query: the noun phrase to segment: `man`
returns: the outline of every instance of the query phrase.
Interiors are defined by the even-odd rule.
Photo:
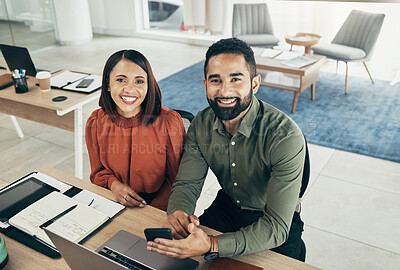
[[[209,107],[198,113],[188,131],[185,149],[179,169],[170,197],[167,211],[168,217],[164,225],[172,230],[175,240],[157,239],[153,242],[148,242],[148,249],[169,256],[181,258],[205,254],[206,259],[247,254],[269,249],[299,260],[305,261],[305,245],[301,238],[303,227],[299,212],[295,211],[298,207],[301,182],[305,156],[305,142],[301,131],[291,119],[279,110],[259,100],[254,96],[260,85],[261,78],[256,73],[256,66],[253,52],[247,44],[235,38],[219,40],[208,49],[204,68],[204,80]],[[222,188],[212,204],[199,219],[193,213],[209,167],[215,173]],[[207,235],[199,226],[201,224],[224,233],[215,237]]]

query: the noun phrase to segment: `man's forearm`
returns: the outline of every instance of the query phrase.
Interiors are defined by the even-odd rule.
[[[178,210],[182,210],[186,213],[190,215],[194,213],[197,200],[200,195],[203,185],[205,179],[197,180],[181,180],[177,179],[173,184],[173,187],[168,201],[167,216]]]
[[[263,216],[256,222],[235,232],[225,233],[217,236],[220,257],[226,257],[249,254],[271,249],[281,245],[285,242],[289,233],[290,224],[282,224],[276,220]]]

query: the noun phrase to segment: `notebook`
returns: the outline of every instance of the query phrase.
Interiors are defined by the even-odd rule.
[[[8,66],[10,71],[13,71],[14,69],[18,69],[22,68],[26,70],[26,75],[32,76],[36,76],[36,73],[40,71],[48,71],[51,73],[53,73],[60,70],[60,69],[52,67],[36,68],[32,60],[27,48],[0,44],[0,48],[4,58]]]
[[[54,191],[30,205],[9,219],[9,224],[34,237],[49,246],[55,249],[55,245],[51,241],[40,226],[48,221],[53,219],[66,210],[76,205],[76,207],[47,226],[48,229],[61,235],[71,241],[77,243],[85,238],[108,220],[109,216],[101,212],[75,200],[59,192]]]
[[[172,258],[146,250],[147,244],[146,240],[126,231],[122,230],[117,233],[102,245],[94,252],[81,245],[72,242],[62,237],[47,229],[44,230],[53,242],[71,269],[77,270],[84,269],[106,269],[110,270],[129,269],[149,270],[151,269],[164,270],[168,269],[181,270],[192,270],[197,269],[199,263],[189,258],[183,259]],[[110,253],[110,259],[99,253]],[[133,268],[129,268],[123,265],[130,263]]]
[[[50,83],[52,88],[55,88],[65,90],[78,92],[85,93],[90,93],[97,90],[101,88],[102,82],[102,76],[93,74],[90,74],[66,70],[56,75],[51,77]],[[88,79],[92,80],[88,87],[79,87],[80,81]]]

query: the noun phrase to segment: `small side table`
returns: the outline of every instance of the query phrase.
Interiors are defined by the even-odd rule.
[[[317,34],[309,33],[298,33],[294,36],[292,36],[286,35],[285,38],[286,42],[291,45],[290,51],[292,51],[293,45],[304,46],[305,48],[305,54],[311,54],[311,46],[317,44],[321,36]]]

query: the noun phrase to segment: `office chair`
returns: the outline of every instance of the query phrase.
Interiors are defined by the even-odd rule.
[[[302,198],[307,188],[309,182],[310,174],[310,160],[308,146],[306,138],[304,136],[306,152],[304,165],[303,172],[301,188],[300,190],[299,197]]]
[[[347,94],[348,84],[348,62],[358,62],[362,61],[372,82],[374,82],[365,62],[371,58],[373,50],[381,29],[385,15],[383,14],[370,13],[358,10],[352,10],[344,23],[330,44],[316,45],[312,46],[312,49],[315,54],[324,55],[329,58],[336,60],[336,73],[338,66],[338,61],[343,61],[346,65],[345,94]]]
[[[187,111],[181,110],[173,110],[177,112],[181,115],[184,125],[186,133],[188,129],[188,126],[189,128],[191,122],[194,118],[194,115],[191,113]]]
[[[306,152],[304,164],[302,180],[299,196],[299,198],[302,198],[307,188],[309,182],[310,174],[310,162],[308,146],[307,141],[304,135],[302,136],[304,136]],[[303,240],[301,243],[300,260],[304,262],[305,261],[306,253],[306,246]],[[300,208],[300,213],[301,211],[301,206]]]
[[[273,33],[272,25],[267,5],[265,4],[234,4],[233,14],[232,29],[232,36],[244,41],[251,46],[272,47],[278,45],[279,39],[274,36]]]

